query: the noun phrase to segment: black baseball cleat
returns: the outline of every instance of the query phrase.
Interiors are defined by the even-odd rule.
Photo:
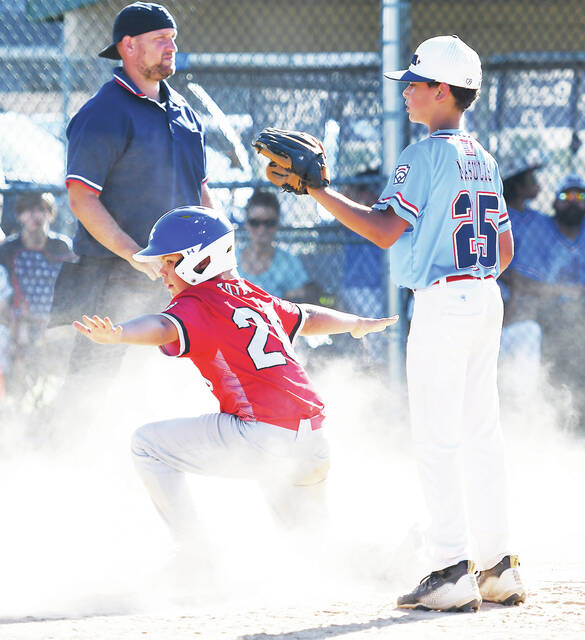
[[[474,570],[474,562],[464,560],[459,563],[438,571],[433,572],[422,580],[418,586],[410,593],[399,597],[397,603],[399,607],[404,608],[466,612],[477,611],[481,604],[482,600]]]
[[[481,595],[484,601],[499,603],[507,606],[520,604],[526,601],[526,592],[520,577],[518,568],[520,563],[517,556],[511,555],[507,555],[491,569],[479,572],[478,583]]]

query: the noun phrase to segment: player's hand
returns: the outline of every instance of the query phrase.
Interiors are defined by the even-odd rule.
[[[153,281],[160,277],[160,262],[158,261],[139,262],[130,257],[128,261],[132,267],[138,271],[142,272],[148,276]]]
[[[121,325],[114,325],[109,317],[101,318],[95,314],[93,317],[82,315],[83,322],[73,321],[73,327],[89,339],[99,344],[116,344],[121,341],[122,329]]]
[[[395,316],[380,319],[359,317],[355,327],[350,333],[355,338],[360,338],[372,332],[381,332],[387,327],[393,325],[398,321],[399,317],[398,315],[393,315]]]

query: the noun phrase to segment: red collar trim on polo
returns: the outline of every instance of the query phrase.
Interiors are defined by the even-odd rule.
[[[148,97],[141,91],[129,80],[120,76],[117,69],[114,73],[114,78],[115,82],[124,88],[138,97],[143,98]]]
[[[126,75],[122,67],[119,67],[114,70],[114,80],[119,86],[128,91],[137,97],[146,100],[150,100],[164,109],[167,101],[172,102],[179,105],[186,101],[179,95],[180,100],[174,99],[169,86],[164,80],[160,81],[161,96],[165,96],[165,105],[159,102],[150,98],[133,83]]]
[[[123,68],[120,67],[114,70],[114,81],[120,86],[139,98],[150,100],[165,109],[165,106],[159,102],[150,98],[143,92],[129,79],[124,74]],[[167,100],[173,102],[173,98],[171,94],[171,90],[167,83],[163,80],[160,81],[161,94],[166,95],[165,104]],[[175,103],[180,104],[182,103],[178,100],[174,100]],[[183,98],[181,102],[185,102]]]

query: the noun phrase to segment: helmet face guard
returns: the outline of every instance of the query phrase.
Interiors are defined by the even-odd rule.
[[[197,285],[237,266],[234,246],[235,242],[233,227],[223,212],[200,206],[188,206],[175,209],[163,215],[152,228],[147,247],[134,255],[134,259],[140,262],[154,261],[165,255],[180,253],[184,257],[175,265],[175,271],[180,278],[191,285]],[[208,263],[199,267],[206,259]]]

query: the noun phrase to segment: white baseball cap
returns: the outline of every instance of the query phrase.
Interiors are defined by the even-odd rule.
[[[480,58],[476,52],[455,35],[451,36],[439,36],[428,39],[420,44],[413,55],[408,69],[385,73],[385,77],[395,80],[411,82],[443,82],[455,86],[472,89],[480,89],[482,75]]]

